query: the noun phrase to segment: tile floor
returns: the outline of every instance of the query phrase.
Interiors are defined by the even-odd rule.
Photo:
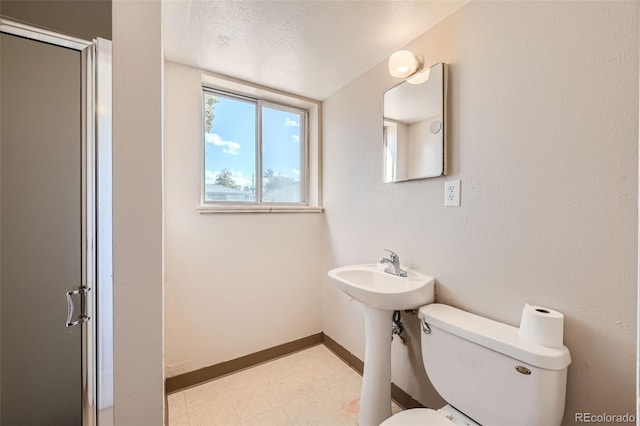
[[[357,425],[357,418],[362,377],[323,345],[320,345],[247,369],[168,396],[169,426],[201,426],[210,425],[249,426],[292,426],[311,425],[328,426]],[[393,413],[400,411],[400,407],[393,403],[392,408]]]

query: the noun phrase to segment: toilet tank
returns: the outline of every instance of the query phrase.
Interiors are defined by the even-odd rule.
[[[568,348],[550,348],[527,342],[519,337],[518,328],[482,317],[443,304],[431,304],[420,308],[419,315],[422,324],[421,343],[423,360],[426,372],[435,389],[451,405],[480,424],[490,426],[536,425],[545,426],[560,425],[563,417],[566,391],[567,368],[571,361]]]

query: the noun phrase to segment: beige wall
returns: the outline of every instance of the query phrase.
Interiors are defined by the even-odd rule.
[[[161,1],[130,1],[120,0],[113,3],[113,227],[114,307],[114,385],[115,423],[119,426],[155,426],[163,424],[164,384],[163,379],[163,306],[162,267],[162,63]]]
[[[28,23],[65,34],[88,40],[98,37],[111,39],[112,29],[111,0],[1,0],[0,5],[0,14],[6,18]]]
[[[437,277],[439,301],[517,326],[524,302],[548,306],[565,313],[565,342],[571,352],[565,424],[573,423],[574,412],[623,413],[635,411],[638,157],[638,2],[472,2],[407,46],[424,57],[427,64],[443,61],[450,64],[449,105],[450,177],[462,180],[462,207],[443,207],[443,178],[392,184],[382,184],[382,94],[398,81],[390,77],[383,62],[324,101],[324,176],[328,255],[328,266],[375,261],[386,247],[398,251],[404,264]],[[364,355],[362,314],[356,303],[346,299],[326,277],[323,283],[323,331],[360,357]],[[407,346],[393,343],[393,377],[398,385],[431,407],[440,403],[426,383],[420,357],[417,319],[405,315],[410,334]]]
[[[323,216],[316,213],[288,213],[200,214],[196,209],[200,202],[202,150],[201,119],[201,71],[172,62],[165,62],[165,275],[165,338],[166,376],[170,377],[242,356],[317,333],[321,331],[320,300],[321,264],[318,259],[322,253],[320,246]]]

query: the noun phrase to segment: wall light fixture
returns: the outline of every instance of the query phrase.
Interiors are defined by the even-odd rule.
[[[421,57],[417,57],[411,52],[407,50],[401,50],[395,52],[390,56],[388,64],[390,74],[395,77],[400,78],[407,78],[411,76],[421,69],[423,65],[423,61]]]

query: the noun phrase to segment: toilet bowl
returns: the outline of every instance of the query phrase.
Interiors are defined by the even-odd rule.
[[[380,426],[444,425],[489,426],[552,426],[561,424],[565,405],[567,369],[571,361],[570,354],[566,347],[550,348],[523,340],[518,333],[518,328],[482,317],[442,304],[430,304],[419,309],[419,317],[422,326],[421,343],[423,363],[429,379],[435,390],[450,404],[438,410],[422,408],[405,410],[385,420]]]

